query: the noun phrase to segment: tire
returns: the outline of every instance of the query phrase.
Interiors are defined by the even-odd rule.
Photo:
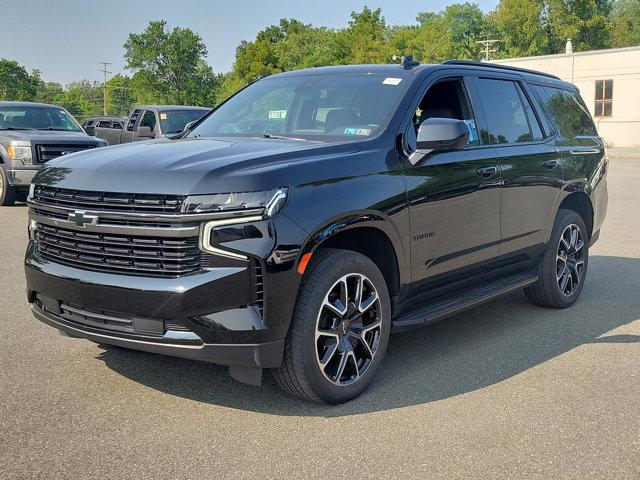
[[[12,186],[8,183],[8,179],[4,167],[0,166],[0,206],[10,206],[14,204],[17,197],[18,192],[16,187]]]
[[[538,283],[524,289],[525,294],[530,301],[539,306],[555,308],[566,308],[572,305],[579,297],[586,279],[588,263],[589,236],[584,221],[578,213],[572,210],[560,209],[557,214],[551,236],[538,267]]]
[[[275,380],[284,391],[296,396],[319,403],[338,404],[351,400],[364,391],[373,381],[382,362],[388,344],[391,322],[391,306],[386,282],[378,267],[366,256],[348,250],[326,249],[316,253],[303,278],[295,307],[291,325],[285,344],[282,366],[271,371]],[[358,287],[363,294],[357,296]],[[340,308],[344,303],[348,304],[346,308]]]

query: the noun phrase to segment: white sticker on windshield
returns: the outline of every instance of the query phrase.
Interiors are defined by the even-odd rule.
[[[160,119],[162,120],[166,120],[168,117],[167,113],[160,113]]]
[[[383,84],[392,85],[398,85],[402,80],[401,78],[389,77],[387,77],[383,82]]]

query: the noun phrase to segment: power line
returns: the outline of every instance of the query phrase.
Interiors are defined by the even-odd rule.
[[[107,70],[107,66],[112,64],[111,62],[99,61],[98,63],[102,65],[103,68],[99,70],[99,71],[103,72],[104,76],[103,89],[103,111],[104,115],[107,115],[106,106],[106,92],[107,74],[109,74],[113,72]]]
[[[489,39],[485,40],[482,40],[474,42],[482,45],[486,48],[484,48],[485,52],[485,56],[484,61],[489,61],[490,52],[491,53],[493,53],[497,51],[496,49],[491,49],[490,47],[497,43],[501,42],[501,40],[497,39]]]

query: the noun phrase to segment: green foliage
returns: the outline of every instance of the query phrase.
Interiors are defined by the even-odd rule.
[[[131,33],[124,45],[127,67],[135,72],[132,81],[132,87],[138,100],[153,101],[152,103],[193,104],[203,104],[215,97],[215,93],[202,91],[213,87],[219,81],[205,61],[207,50],[200,36],[191,30],[177,27],[169,31],[165,21],[152,21],[142,34]]]
[[[611,46],[616,47],[624,47],[640,45],[640,0],[617,0],[613,6],[610,18],[610,34]]]
[[[126,115],[134,105],[170,103],[213,107],[253,81],[280,72],[328,65],[374,63],[390,63],[409,53],[424,63],[435,63],[454,58],[478,60],[483,57],[483,48],[477,40],[498,39],[492,58],[540,55],[563,52],[566,39],[571,38],[576,50],[583,50],[640,45],[640,0],[500,0],[494,11],[485,13],[474,3],[453,3],[440,12],[418,12],[415,24],[392,26],[387,24],[381,10],[364,7],[361,11],[352,13],[344,28],[333,29],[305,24],[293,18],[283,19],[259,32],[253,41],[243,41],[238,45],[232,70],[225,74],[216,74],[206,62],[207,50],[200,36],[188,28],[168,29],[165,21],[152,21],[142,33],[131,33],[124,45],[127,68],[133,72],[132,76],[116,75],[104,86],[108,114]],[[0,60],[0,99],[33,100],[62,105],[80,118],[101,113],[103,85],[86,81],[75,82],[64,88],[59,84],[43,81],[38,70],[30,74],[15,61]]]
[[[37,82],[37,78],[29,75],[26,69],[15,61],[4,59],[0,59],[0,100],[33,101],[36,95]]]

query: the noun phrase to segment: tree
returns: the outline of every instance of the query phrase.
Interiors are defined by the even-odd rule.
[[[548,27],[551,38],[551,53],[556,53],[562,51],[567,39],[571,39],[575,49],[581,51],[593,49],[606,48],[609,44],[608,39],[609,31],[607,27],[607,18],[611,10],[611,0],[547,0],[546,6]]]
[[[133,90],[131,86],[131,79],[127,76],[119,74],[116,74],[109,80],[103,88],[105,88],[106,100],[106,109],[108,114],[122,116],[127,116],[136,102]]]
[[[543,0],[501,0],[496,9],[491,15],[493,21],[499,33],[499,39],[503,42],[499,45],[501,56],[510,57],[539,55],[549,53],[549,32],[545,24],[545,11],[546,7]]]
[[[640,45],[640,0],[617,0],[613,5],[610,20],[610,38],[612,47],[627,47]]]
[[[102,92],[100,83],[83,80],[81,81],[73,82],[67,86],[67,89],[63,92],[54,96],[52,103],[63,107],[79,120],[82,120],[90,116],[101,115],[103,110],[102,101]]]
[[[205,67],[207,50],[200,36],[191,30],[177,27],[170,31],[166,27],[166,21],[151,21],[143,33],[139,34],[132,33],[124,44],[127,67],[135,72],[132,81],[138,98],[151,98],[162,102],[181,104],[196,103],[201,96],[197,94],[199,88],[207,88],[211,85],[212,73],[209,67]],[[213,91],[211,98],[216,95]]]
[[[0,59],[0,100],[33,101],[36,95],[37,79],[29,75],[26,69],[15,61],[4,59]]]
[[[346,64],[388,63],[393,55],[386,44],[386,36],[387,30],[385,21],[380,8],[372,10],[365,6],[361,12],[352,12],[348,27],[340,31],[336,43],[339,58]]]

